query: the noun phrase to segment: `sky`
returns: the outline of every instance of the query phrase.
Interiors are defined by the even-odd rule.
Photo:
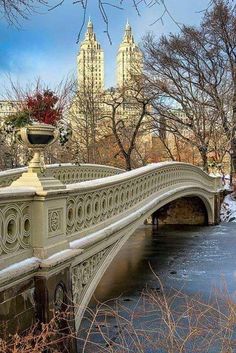
[[[36,13],[32,14],[28,20],[19,20],[19,26],[10,25],[4,18],[0,18],[0,99],[6,97],[6,91],[9,86],[9,77],[22,88],[39,78],[51,89],[68,76],[76,75],[76,58],[80,45],[76,43],[82,22],[83,16],[81,8],[78,4],[72,4],[72,0],[65,0],[64,4],[49,12],[46,8],[38,8]],[[150,8],[140,5],[140,17],[132,4],[132,0],[123,0],[123,9],[107,6],[106,11],[109,21],[109,32],[112,42],[111,46],[106,34],[104,22],[97,6],[97,0],[88,0],[88,6],[86,14],[86,24],[90,15],[93,22],[97,38],[103,48],[105,57],[105,81],[106,87],[115,86],[115,74],[116,54],[124,33],[124,29],[127,19],[131,25],[136,43],[141,43],[142,38],[147,32],[152,31],[158,36],[178,31],[178,27],[168,15],[164,16],[162,24],[160,20],[153,24],[162,14],[164,8],[160,5],[155,5]],[[202,12],[207,6],[209,0],[165,0],[167,7],[175,21],[189,25],[199,25],[202,16]],[[114,4],[119,6],[120,0],[109,0]],[[80,40],[83,39],[86,26],[84,26]],[[52,5],[58,3],[48,0]]]

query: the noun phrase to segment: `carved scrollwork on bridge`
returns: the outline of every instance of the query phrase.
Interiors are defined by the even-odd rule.
[[[51,237],[59,234],[62,230],[62,219],[63,209],[61,208],[57,208],[59,209],[50,209],[48,212],[48,233],[49,237]]]
[[[84,261],[76,266],[72,268],[72,282],[73,302],[76,304],[80,303],[83,295],[83,292],[86,292],[87,287],[91,282],[97,271],[104,261],[111,250],[114,246],[114,244],[112,244]]]
[[[59,212],[58,210],[54,210],[49,213],[49,232],[53,232],[57,231],[60,227],[60,217]]]
[[[30,247],[31,223],[30,207],[29,203],[11,203],[4,205],[0,205],[0,227],[1,231],[0,238],[0,255],[14,253],[21,249],[26,249]]]
[[[214,189],[214,180],[198,168],[176,163],[172,165],[170,164],[167,166],[138,175],[123,181],[120,179],[114,182],[110,187],[99,185],[96,189],[92,191],[87,188],[86,191],[81,190],[75,194],[71,189],[71,194],[67,200],[67,234],[70,235],[74,234],[98,224],[131,208],[149,197],[155,193],[169,189],[178,187],[181,185],[186,185],[195,183],[198,186],[202,186],[208,189]]]
[[[79,182],[101,178],[118,174],[122,172],[122,171],[117,168],[113,168],[104,166],[88,165],[89,166],[84,165],[82,166],[75,166],[65,167],[61,166],[60,168],[54,169],[56,170],[51,169],[50,174],[52,174],[55,178],[60,180],[61,182],[65,184],[69,184]]]

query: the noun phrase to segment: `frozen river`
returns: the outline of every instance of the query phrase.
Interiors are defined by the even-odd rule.
[[[105,274],[96,291],[95,295],[98,300],[102,301],[122,295],[133,300],[143,288],[147,286],[152,287],[156,285],[156,279],[150,268],[150,264],[154,271],[160,278],[165,288],[181,288],[188,294],[199,292],[206,297],[210,294],[212,287],[220,287],[226,280],[228,289],[232,293],[236,292],[236,223],[226,223],[211,227],[198,227],[184,226],[167,227],[163,228],[158,231],[149,226],[144,226],[136,231],[129,240],[123,247]]]
[[[164,227],[157,230],[150,226],[143,226],[134,233],[120,251],[104,275],[94,294],[95,299],[91,301],[90,308],[95,308],[96,300],[100,302],[108,301],[109,307],[116,309],[117,300],[111,300],[118,297],[118,302],[129,309],[139,306],[140,296],[146,288],[159,292],[161,287],[155,275],[159,277],[166,292],[178,289],[191,297],[199,294],[203,300],[207,301],[214,291],[226,287],[232,298],[236,298],[236,223],[223,223],[217,226],[208,227],[198,226],[184,226]],[[216,348],[208,352],[219,352]],[[150,349],[146,352],[158,352]],[[87,348],[86,353],[91,351]]]

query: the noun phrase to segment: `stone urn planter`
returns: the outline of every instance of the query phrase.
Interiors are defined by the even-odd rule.
[[[35,188],[38,193],[45,194],[48,190],[52,190],[65,189],[65,185],[58,180],[52,176],[47,174],[44,162],[44,151],[47,147],[55,142],[59,136],[59,131],[53,126],[48,124],[36,123],[16,130],[16,138],[21,144],[25,145],[32,150],[34,154],[32,159],[29,163],[28,172],[22,174],[22,176],[11,184],[11,186],[16,187],[27,187],[31,186]]]
[[[45,169],[44,160],[44,155],[43,153],[46,147],[54,143],[57,139],[59,135],[58,130],[54,126],[47,124],[33,124],[16,130],[16,134],[18,141],[25,145],[29,148],[33,150],[34,155],[31,161],[30,160],[28,171],[36,173],[43,173]]]

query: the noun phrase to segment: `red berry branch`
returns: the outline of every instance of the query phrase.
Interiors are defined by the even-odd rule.
[[[44,90],[41,94],[41,92],[37,92],[33,95],[31,96],[27,96],[25,103],[25,107],[29,112],[31,118],[35,121],[42,123],[55,125],[60,119],[62,114],[62,112],[61,108],[56,107],[57,101],[58,103],[58,98],[52,91],[48,90]]]

